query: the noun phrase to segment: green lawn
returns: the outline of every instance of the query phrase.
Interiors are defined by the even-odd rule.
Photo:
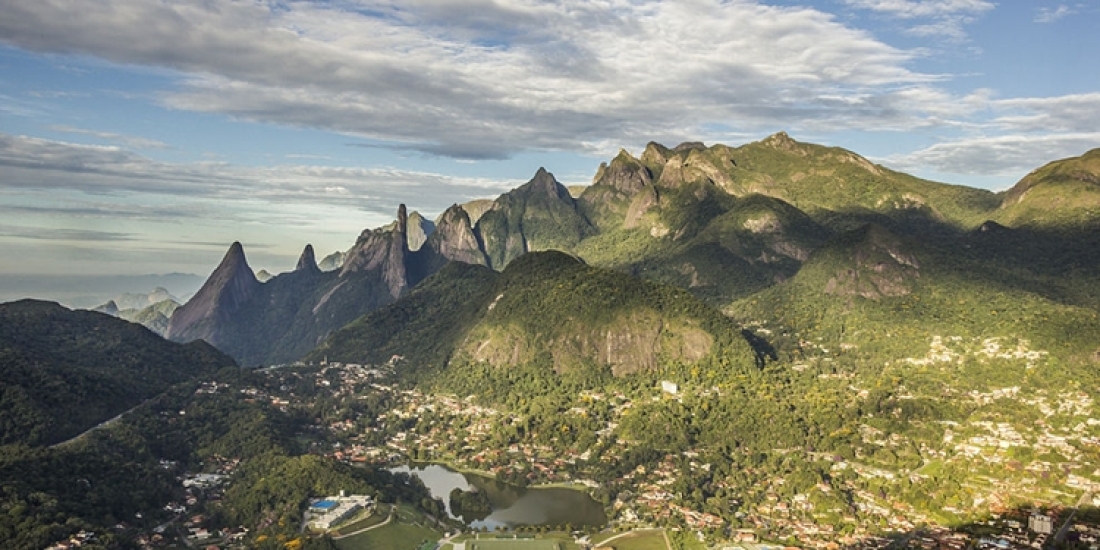
[[[513,539],[509,534],[481,534],[479,539],[472,535],[465,535],[455,540],[464,543],[466,550],[577,550],[577,546],[569,535],[539,534],[520,534],[518,539]]]
[[[466,550],[565,550],[564,541],[531,539],[509,540],[504,540],[471,540],[466,542]]]
[[[645,531],[643,532],[633,532],[622,537],[611,540],[608,544],[616,550],[668,550],[663,532],[661,531]],[[611,539],[614,535],[610,537],[600,537],[599,541]],[[597,542],[595,538],[592,541]]]
[[[438,531],[417,525],[401,522],[396,522],[348,538],[334,541],[340,550],[416,550],[426,541],[438,541],[443,534]]]

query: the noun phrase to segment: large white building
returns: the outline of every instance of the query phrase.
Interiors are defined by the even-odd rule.
[[[333,496],[313,502],[308,509],[308,525],[313,528],[323,530],[330,529],[334,525],[354,515],[362,509],[369,509],[374,505],[371,497],[363,495],[354,495],[346,496],[342,494],[338,496]]]

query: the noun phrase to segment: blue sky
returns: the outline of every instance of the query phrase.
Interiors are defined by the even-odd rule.
[[[0,255],[0,274],[84,274],[209,273],[232,241],[242,241],[254,269],[289,270],[306,242],[322,255],[350,247],[361,230],[390,222],[400,202],[433,217],[452,203],[493,196],[522,183],[543,165],[565,184],[589,183],[599,164],[623,148],[638,154],[649,140],[671,145],[687,140],[740,145],[782,130],[802,141],[845,147],[893,168],[932,179],[1001,190],[1043,163],[1100,146],[1100,2],[999,2],[990,0],[646,1],[405,0],[245,1],[218,0],[0,0]]]

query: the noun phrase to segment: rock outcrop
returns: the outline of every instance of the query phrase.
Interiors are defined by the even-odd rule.
[[[499,197],[492,206],[477,222],[476,230],[480,237],[491,268],[501,270],[514,259],[530,251],[555,249],[566,250],[576,245],[580,240],[594,232],[593,226],[580,210],[566,187],[562,186],[545,168],[540,168],[534,177],[524,185]]]
[[[222,350],[228,336],[218,331],[219,327],[232,322],[244,306],[259,293],[262,285],[256,278],[246,259],[241,242],[234,242],[219,265],[192,299],[175,311],[171,318],[167,333],[170,339],[180,341],[204,340]]]

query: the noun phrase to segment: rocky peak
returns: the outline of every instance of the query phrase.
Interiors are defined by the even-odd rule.
[[[671,150],[664,146],[655,142],[649,142],[646,147],[641,157],[641,162],[647,166],[651,171],[655,172],[660,170],[667,163],[669,158],[673,154]]]
[[[707,148],[703,142],[685,142],[676,146],[672,151],[675,153],[681,153],[693,151],[706,151]]]
[[[483,265],[488,265],[488,261],[482,249],[468,214],[462,206],[455,204],[450,207],[439,217],[433,233],[428,237],[426,245],[430,248],[439,256],[449,261],[459,261],[470,264]]]
[[[763,145],[776,149],[791,152],[797,152],[800,148],[799,143],[791,138],[789,136],[786,132],[781,131],[766,138],[762,142]]]
[[[94,311],[102,313],[113,316],[117,316],[119,312],[119,308],[114,300],[110,300],[110,301],[95,308],[92,310]]]
[[[209,332],[211,325],[219,319],[231,316],[255,295],[261,286],[248,264],[241,243],[234,241],[221,262],[197,293],[189,301],[174,312],[168,330],[168,337],[175,340],[188,341],[202,338],[217,346],[218,344]]]
[[[295,267],[294,272],[299,272],[320,273],[320,270],[316,262],[315,257],[314,250],[311,244],[307,244],[304,249]]]
[[[406,206],[402,203],[399,207],[396,223],[379,229],[364,231],[346,257],[339,276],[343,278],[358,272],[380,271],[394,299],[408,287],[406,260],[409,253],[407,238],[408,216]]]
[[[541,167],[531,180],[518,188],[498,197],[491,208],[478,220],[475,230],[493,269],[501,269],[513,259],[533,250],[566,249],[574,246],[592,230],[592,224],[578,208],[577,202],[565,187],[556,181],[553,175]],[[590,186],[584,194],[596,186]]]
[[[221,262],[204,285],[203,290],[211,283],[224,283],[238,286],[241,290],[245,290],[259,283],[248,263],[241,242],[233,242],[229,249]]]
[[[626,196],[632,196],[643,188],[652,184],[652,178],[649,170],[638,160],[623,149],[612,161],[603,172],[599,180],[594,184],[609,186]]]
[[[318,267],[323,271],[332,271],[341,268],[343,265],[346,257],[346,253],[341,251],[337,251],[325,257],[319,262]]]
[[[418,211],[414,211],[408,216],[407,231],[407,242],[410,251],[415,251],[420,249],[424,244],[429,236],[433,233],[436,228],[436,224],[430,220],[426,219]]]
[[[544,195],[553,198],[569,198],[571,201],[571,196],[566,188],[557,181],[553,175],[544,168],[540,167],[532,179],[519,189],[527,188],[531,192]]]

